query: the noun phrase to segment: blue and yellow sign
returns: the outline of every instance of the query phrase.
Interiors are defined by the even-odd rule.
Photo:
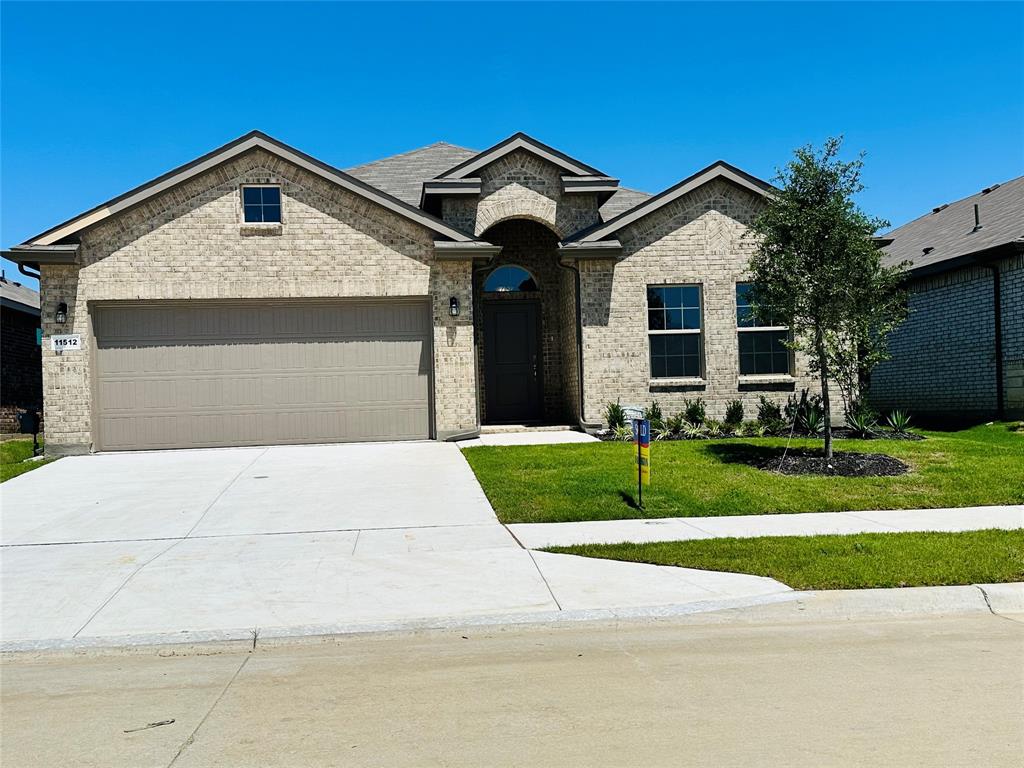
[[[633,420],[634,443],[637,447],[636,462],[638,466],[638,481],[644,485],[650,485],[650,420]]]

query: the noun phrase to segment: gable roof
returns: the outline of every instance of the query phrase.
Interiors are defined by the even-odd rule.
[[[587,229],[569,238],[568,241],[593,242],[609,236],[638,220],[696,189],[716,179],[724,179],[760,196],[770,195],[775,188],[770,184],[739,169],[722,160],[716,162],[660,193],[639,202],[635,205],[606,222]]]
[[[576,175],[607,176],[602,172],[571,157],[521,132],[517,132],[501,142],[438,175],[437,178],[464,178],[473,176],[478,170],[508,154],[521,149],[541,157],[569,173]]]
[[[884,238],[893,240],[882,252],[883,264],[894,265],[910,260],[912,272],[933,272],[955,267],[974,254],[1014,243],[1024,244],[1024,175],[1001,184],[996,184],[968,197],[936,208],[931,212],[887,233]],[[979,228],[975,229],[974,205],[978,205]]]
[[[35,246],[52,245],[183,182],[253,150],[261,149],[323,178],[359,196],[372,201],[407,219],[414,221],[441,235],[459,242],[473,242],[474,238],[422,210],[347,173],[314,158],[259,131],[252,131],[235,140],[46,231],[26,241],[24,245]]]
[[[434,178],[451,168],[477,155],[478,151],[443,142],[438,142],[428,146],[387,157],[345,170],[349,174],[414,206],[418,206],[421,198],[423,182]]]
[[[17,282],[11,282],[5,277],[0,277],[0,304],[5,307],[36,316],[40,315],[40,297],[38,292]]]

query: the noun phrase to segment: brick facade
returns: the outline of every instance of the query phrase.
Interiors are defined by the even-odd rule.
[[[432,232],[263,151],[255,151],[209,171],[83,233],[78,266],[42,266],[42,318],[44,334],[82,333],[84,349],[76,353],[43,352],[45,406],[49,451],[78,452],[91,448],[91,391],[89,302],[119,300],[373,297],[388,296],[429,296],[434,298],[434,410],[438,437],[474,429],[477,421],[473,364],[471,267],[468,263],[434,261]],[[260,229],[241,225],[240,185],[249,183],[282,184],[283,226]],[[68,322],[60,327],[54,323],[56,305],[63,300],[68,306]],[[449,296],[457,296],[465,309],[458,318],[448,315]]]
[[[36,339],[36,332],[39,327],[39,319],[36,315],[5,306],[0,311],[0,433],[15,433],[20,430],[16,414],[24,410],[41,411],[43,398],[40,348]]]
[[[697,189],[619,232],[624,251],[621,260],[581,262],[585,405],[587,422],[601,422],[608,402],[637,405],[659,401],[665,413],[681,411],[684,399],[704,398],[709,418],[723,419],[727,401],[741,399],[748,418],[754,417],[760,394],[783,403],[788,395],[805,387],[814,392],[821,391],[816,379],[808,373],[804,359],[797,354],[792,377],[740,380],[735,298],[735,283],[742,282],[756,242],[746,234],[761,205],[759,197],[719,179]],[[702,324],[703,376],[695,379],[663,380],[650,378],[646,286],[660,284],[699,285],[703,303]]]
[[[992,269],[980,266],[972,266],[916,280],[910,285],[909,318],[890,336],[889,347],[892,359],[879,365],[871,377],[871,400],[880,409],[902,408],[921,415],[944,414],[965,420],[993,417],[996,410],[996,375]],[[1024,256],[998,261],[1000,275],[1004,399],[1007,416],[1024,416],[1024,286]]]

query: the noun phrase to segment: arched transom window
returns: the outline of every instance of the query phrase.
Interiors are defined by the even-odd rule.
[[[484,292],[521,292],[538,290],[537,282],[529,271],[519,266],[511,265],[506,265],[497,268],[488,276],[484,284]]]

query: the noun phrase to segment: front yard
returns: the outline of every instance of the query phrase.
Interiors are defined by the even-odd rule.
[[[551,548],[547,551],[616,560],[750,574],[771,577],[795,589],[847,589],[978,584],[1024,581],[1024,530],[988,530],[952,533],[896,533],[715,539],[637,544],[584,545]]]
[[[4,482],[12,478],[37,468],[55,459],[32,459],[33,444],[31,439],[19,439],[0,441],[0,482]]]
[[[502,523],[555,522],[614,519],[843,511],[875,509],[953,507],[1024,503],[1024,433],[1011,431],[1006,424],[994,423],[956,432],[923,432],[928,439],[921,441],[881,440],[836,440],[836,451],[886,452],[911,466],[909,474],[893,477],[857,477],[789,476],[761,470],[747,464],[752,455],[773,455],[787,443],[781,438],[653,442],[651,446],[652,485],[644,489],[644,510],[635,505],[636,484],[635,449],[630,443],[603,443],[467,448],[464,453]],[[792,440],[792,447],[820,448],[820,440]]]

